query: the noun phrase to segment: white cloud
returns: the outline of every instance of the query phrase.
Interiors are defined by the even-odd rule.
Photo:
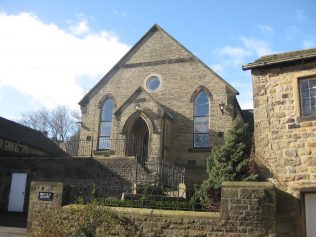
[[[274,31],[271,26],[267,25],[260,25],[256,27],[261,31],[263,35],[267,36],[271,36],[274,32]]]
[[[223,61],[223,63],[222,64],[216,64],[215,66],[217,65],[217,69],[221,69],[219,70],[222,71],[224,70],[224,65],[227,66],[229,66],[240,67],[246,57],[248,57],[251,53],[245,49],[244,49],[240,47],[225,46],[225,47],[215,49],[214,51],[213,49],[213,54],[217,55],[222,57]],[[217,71],[215,68],[214,66],[214,70]]]
[[[272,54],[273,52],[270,47],[269,43],[267,41],[251,38],[243,36],[242,35],[241,40],[246,48],[254,52],[259,56],[261,57],[261,56],[269,54]]]
[[[302,47],[305,49],[311,48],[315,48],[316,46],[316,41],[314,40],[303,40]]]
[[[240,105],[241,108],[244,109],[253,109],[253,101],[251,100],[247,100],[249,101],[239,101]]]
[[[212,64],[210,68],[216,72],[217,73],[222,73],[224,70],[224,66],[221,64],[214,64],[213,66]]]
[[[52,108],[57,105],[64,105],[74,107],[83,96],[83,90],[78,84],[78,78],[84,77],[87,81],[97,77],[101,78],[123,55],[128,50],[129,46],[120,42],[118,38],[114,35],[105,31],[95,33],[91,33],[79,38],[75,35],[61,29],[53,23],[49,24],[44,23],[34,15],[27,13],[22,13],[15,15],[8,15],[0,11],[0,63],[1,67],[0,74],[0,87],[7,86],[13,88],[26,95],[31,95],[34,100],[39,102],[44,106],[48,108]],[[80,26],[80,21],[77,33],[87,32],[88,26],[88,22]]]
[[[219,49],[214,50],[220,55],[226,55],[231,57],[235,57],[242,58],[248,56],[249,56],[249,52],[242,48],[227,46],[224,47]]]
[[[88,33],[90,31],[87,20],[82,20],[80,21],[76,24],[75,25],[71,25],[69,26],[69,30],[72,34],[77,35],[82,35]]]

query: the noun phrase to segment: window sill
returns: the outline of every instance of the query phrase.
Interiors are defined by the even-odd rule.
[[[299,122],[312,121],[316,120],[316,116],[307,116],[305,117],[297,117],[297,121]]]
[[[211,152],[212,148],[210,147],[206,148],[190,148],[189,147],[188,152],[196,153],[194,152]]]
[[[109,150],[94,150],[93,153],[95,155],[113,155],[114,154],[114,150],[113,150],[107,149]]]

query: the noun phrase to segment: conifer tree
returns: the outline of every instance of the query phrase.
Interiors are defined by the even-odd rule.
[[[236,119],[234,122],[233,128],[229,131],[225,139],[224,145],[220,149],[213,150],[207,164],[208,179],[204,181],[200,188],[196,191],[195,198],[199,198],[206,206],[215,200],[219,200],[220,188],[223,181],[253,181],[257,179],[257,175],[252,172],[249,168],[252,142],[252,134],[249,128],[248,124],[244,124],[240,119]]]

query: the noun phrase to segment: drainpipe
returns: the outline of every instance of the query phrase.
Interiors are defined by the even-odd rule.
[[[162,153],[161,151],[162,156],[162,160],[164,160],[164,152],[165,138],[165,128],[166,130],[165,125],[165,121],[166,119],[165,112],[163,116],[163,122],[162,120],[163,124],[162,128],[163,126],[162,141]]]

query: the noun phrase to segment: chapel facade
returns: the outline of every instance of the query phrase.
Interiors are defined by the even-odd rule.
[[[150,168],[162,160],[176,166],[186,167],[194,171],[190,178],[190,182],[201,181],[201,169],[205,175],[205,165],[212,149],[222,145],[227,131],[231,128],[234,119],[242,114],[236,98],[239,92],[230,85],[159,26],[155,24],[105,76],[99,81],[79,103],[82,111],[82,123],[80,133],[81,140],[91,144],[93,156],[110,156],[108,158],[136,156],[140,163]],[[89,155],[83,144],[80,148],[80,155]]]

